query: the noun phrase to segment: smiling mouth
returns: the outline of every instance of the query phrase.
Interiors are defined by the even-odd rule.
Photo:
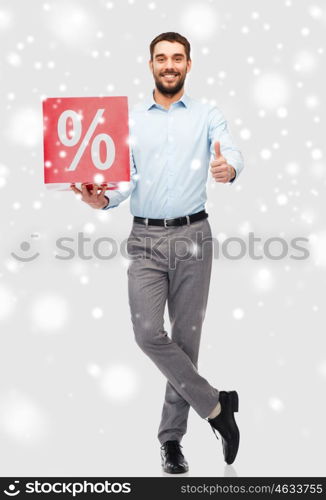
[[[173,81],[177,78],[178,74],[166,74],[161,76],[167,81]]]

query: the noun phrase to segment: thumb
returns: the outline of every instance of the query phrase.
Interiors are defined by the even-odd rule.
[[[216,141],[214,144],[215,158],[219,158],[217,157],[221,156],[220,147],[220,142]]]

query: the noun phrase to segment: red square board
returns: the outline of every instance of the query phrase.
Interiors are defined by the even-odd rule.
[[[75,183],[83,182],[100,184],[105,182],[112,188],[116,188],[119,182],[123,181],[130,182],[130,165],[128,111],[128,99],[124,96],[116,97],[70,97],[48,98],[43,101],[44,151],[44,184]]]

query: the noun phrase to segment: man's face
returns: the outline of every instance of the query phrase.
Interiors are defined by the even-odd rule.
[[[153,61],[149,61],[149,65],[153,75],[157,89],[163,94],[171,96],[179,92],[182,88],[187,74],[190,70],[191,66],[191,60],[187,61],[185,50],[184,46],[178,42],[161,41],[156,44],[154,48]]]

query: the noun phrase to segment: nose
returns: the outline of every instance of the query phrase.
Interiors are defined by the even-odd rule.
[[[172,64],[168,64],[164,67],[163,71],[164,75],[166,73],[177,73],[177,72],[174,68]]]
[[[165,65],[164,67],[164,71],[169,72],[167,71],[175,72],[173,61],[172,58],[171,60],[167,60]]]

